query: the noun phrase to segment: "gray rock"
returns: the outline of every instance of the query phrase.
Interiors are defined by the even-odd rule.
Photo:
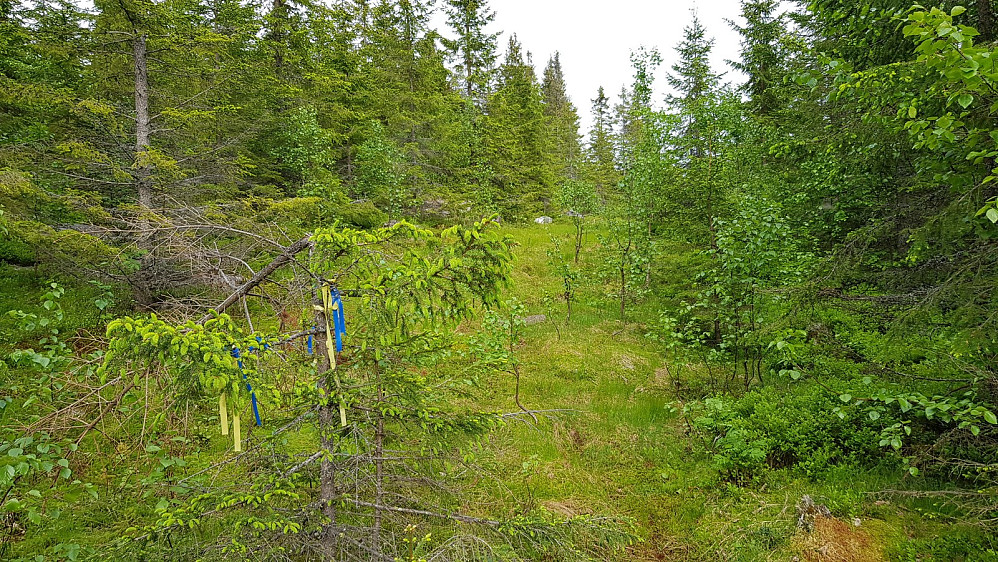
[[[553,219],[551,217],[547,216],[542,216],[534,219],[534,222],[538,224],[549,224],[553,223]]]
[[[818,504],[808,495],[803,495],[798,503],[796,507],[798,516],[797,525],[798,529],[803,529],[809,532],[814,528],[815,519],[819,517],[827,518],[831,518],[831,513],[828,507],[824,505]]]
[[[546,315],[540,314],[536,314],[538,315],[533,315],[527,316],[523,318],[525,325],[533,325],[545,322],[547,320]]]

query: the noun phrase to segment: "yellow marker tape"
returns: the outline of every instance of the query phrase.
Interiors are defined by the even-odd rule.
[[[241,440],[240,417],[238,411],[236,411],[233,416],[234,449],[236,452],[240,452],[242,450],[241,445]]]
[[[330,329],[330,324],[332,317],[332,313],[333,307],[332,303],[331,288],[327,285],[323,285],[322,290],[322,296],[326,320],[325,325],[327,353],[330,359],[331,369],[335,370],[336,366],[334,338]]]
[[[219,411],[221,430],[221,435],[228,435],[228,424],[227,415],[226,396],[223,392],[219,397]]]

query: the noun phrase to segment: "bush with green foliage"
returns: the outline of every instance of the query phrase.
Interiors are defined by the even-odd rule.
[[[874,406],[844,410],[834,390],[849,388],[846,382],[829,382],[826,386],[810,383],[792,385],[787,388],[768,386],[749,392],[737,399],[721,397],[687,404],[683,409],[693,431],[713,457],[715,466],[725,478],[742,483],[758,478],[767,469],[791,468],[813,478],[818,478],[832,466],[867,468],[879,465],[892,467],[901,465],[901,456],[889,449],[885,449],[880,442],[882,432],[900,420],[899,414]]]

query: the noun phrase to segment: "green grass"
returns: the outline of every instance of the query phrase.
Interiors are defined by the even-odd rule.
[[[688,272],[698,259],[680,245],[659,247],[654,285],[660,289],[628,308],[626,322],[621,322],[613,284],[598,275],[605,257],[594,234],[587,235],[572,320],[566,323],[564,303],[557,299],[562,286],[546,256],[553,236],[560,237],[566,257],[571,251],[571,225],[505,227],[517,242],[515,272],[508,296],[524,304],[526,314],[546,314],[548,321],[527,327],[517,354],[521,375],[520,400],[528,409],[541,411],[537,424],[522,416],[490,435],[480,450],[478,476],[469,480],[462,511],[491,518],[518,514],[540,506],[563,516],[594,514],[631,518],[641,539],[617,560],[790,560],[808,548],[796,528],[795,505],[804,493],[829,506],[835,516],[845,521],[860,520],[859,531],[871,541],[871,559],[914,560],[995,560],[987,551],[997,547],[979,530],[953,525],[943,508],[928,500],[878,503],[874,491],[901,486],[901,471],[833,468],[815,480],[791,469],[771,470],[741,488],[723,480],[708,454],[686,435],[685,423],[675,408],[677,398],[662,346],[646,334],[660,312],[676,305],[691,288]],[[83,445],[100,451],[89,468],[89,477],[109,492],[78,517],[59,519],[57,527],[29,539],[36,548],[67,538],[94,545],[110,543],[132,520],[142,525],[154,518],[149,499],[120,496],[120,492],[157,465],[137,447],[118,449],[94,442]],[[0,266],[0,308],[40,312],[39,299],[50,279],[30,269]],[[202,422],[203,441],[181,447],[189,474],[210,466],[228,453],[231,438],[219,436],[209,403],[191,414]],[[101,292],[91,285],[63,281],[70,288],[64,301],[64,332],[80,336],[100,323],[92,302]],[[482,394],[476,407],[503,412],[516,412],[513,375],[481,375]],[[11,318],[0,317],[1,352],[39,336],[18,332]],[[301,432],[284,434],[291,447],[310,452],[316,438],[307,425]],[[239,482],[240,469],[233,465],[218,474],[219,482]],[[144,473],[114,475],[114,466],[127,464]]]
[[[0,354],[5,355],[17,347],[37,346],[37,340],[46,334],[46,330],[40,328],[30,333],[19,329],[18,321],[7,312],[20,310],[28,313],[45,314],[41,300],[44,293],[49,290],[49,283],[58,282],[67,289],[66,295],[59,301],[64,313],[64,319],[54,325],[66,336],[83,336],[86,332],[102,329],[101,312],[93,303],[105,290],[76,279],[57,278],[39,269],[15,266],[0,262],[0,335]]]
[[[902,474],[833,468],[822,478],[813,480],[787,469],[770,471],[761,480],[743,488],[724,482],[707,455],[686,438],[681,418],[670,407],[676,400],[664,363],[664,350],[645,334],[662,307],[673,306],[690,287],[688,264],[697,260],[679,246],[658,249],[662,258],[656,280],[663,289],[628,310],[628,323],[620,322],[612,287],[594,275],[602,258],[596,235],[588,235],[583,255],[581,286],[570,323],[564,320],[564,304],[555,299],[562,282],[554,276],[546,254],[552,235],[562,237],[566,256],[570,250],[571,225],[557,224],[507,228],[519,244],[511,296],[525,305],[525,314],[546,314],[549,321],[528,327],[517,357],[522,362],[520,400],[529,409],[549,410],[538,424],[512,423],[491,439],[495,482],[478,486],[479,500],[490,508],[541,505],[565,515],[594,513],[632,517],[643,540],[625,555],[632,560],[787,560],[800,554],[795,505],[804,493],[829,506],[838,518],[861,520],[860,530],[871,539],[872,553],[905,552],[933,552],[932,536],[951,530],[946,523],[924,519],[907,504],[875,505],[876,491],[896,485]],[[513,400],[514,380],[509,376],[490,381],[487,406],[510,413],[519,410]],[[980,550],[986,537],[978,531],[964,529],[963,544]],[[912,536],[927,542],[921,547],[911,547]]]

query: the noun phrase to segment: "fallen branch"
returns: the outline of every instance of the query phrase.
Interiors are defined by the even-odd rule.
[[[258,272],[248,281],[228,297],[214,309],[215,313],[222,313],[230,306],[249,293],[255,287],[264,281],[275,271],[282,266],[292,261],[297,254],[313,246],[310,234],[287,247],[273,260]],[[210,313],[202,317],[199,322],[203,324],[213,317]]]

